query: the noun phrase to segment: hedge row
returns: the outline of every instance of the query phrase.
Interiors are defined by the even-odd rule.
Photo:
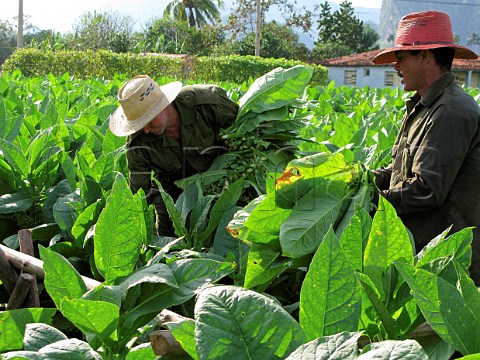
[[[43,76],[50,74],[57,75],[67,74],[80,78],[89,78],[93,77],[111,79],[116,74],[125,74],[128,78],[141,74],[147,74],[154,78],[166,76],[181,80],[197,80],[201,79],[205,81],[242,83],[250,78],[254,79],[277,67],[288,68],[303,62],[293,60],[264,58],[249,56],[197,57],[186,55],[141,54],[127,53],[115,53],[103,50],[93,51],[48,51],[28,48],[24,49],[18,49],[1,65],[1,72],[10,73],[19,68],[23,75],[28,77]],[[326,68],[318,65],[311,65],[314,71],[311,83],[317,85],[324,85],[328,83],[328,72]]]

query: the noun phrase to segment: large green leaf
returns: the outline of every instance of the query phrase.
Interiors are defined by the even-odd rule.
[[[39,248],[40,256],[43,261],[43,265],[45,272],[44,284],[48,293],[58,308],[60,309],[60,305],[64,297],[71,299],[81,298],[83,294],[88,290],[81,276],[73,266],[61,255],[51,250],[40,245]]]
[[[185,221],[183,220],[181,212],[175,207],[174,202],[172,198],[163,188],[161,184],[158,180],[154,178],[154,180],[158,187],[163,201],[170,217],[172,221],[175,233],[179,237],[184,236],[186,244],[192,245],[192,240],[190,236],[186,227]]]
[[[478,289],[476,285],[470,277],[468,273],[456,262],[454,262],[455,268],[458,276],[458,280],[457,287],[461,293],[467,305],[471,310],[475,318],[474,326],[475,326],[477,334],[480,334],[480,297]]]
[[[33,323],[31,324],[27,324],[24,337],[24,349],[28,351],[37,351],[47,345],[54,343],[58,341],[67,339],[67,336],[59,330],[54,327],[47,324],[41,323]]]
[[[182,347],[193,359],[198,360],[198,357],[195,346],[195,320],[188,319],[180,322],[168,323],[166,325],[171,331],[176,340],[180,343]]]
[[[360,290],[353,270],[346,256],[342,251],[341,246],[331,227],[314,256],[302,286],[300,297],[300,322],[309,340],[319,337],[332,335],[342,331],[357,331],[361,308],[361,299]]]
[[[102,357],[95,351],[91,348],[89,344],[75,338],[70,339],[62,340],[46,346],[39,350],[38,353],[42,359],[69,360],[102,360]]]
[[[21,212],[25,211],[31,207],[35,199],[29,196],[22,193],[17,193],[1,195],[0,198],[0,214],[7,214],[17,212]]]
[[[283,120],[287,119],[289,113],[287,105],[281,107],[259,113],[255,112],[251,112],[245,115],[245,117],[242,122],[238,127],[233,129],[234,133],[227,132],[227,136],[232,136],[233,133],[235,136],[241,136],[256,129],[260,124],[267,122],[275,121],[280,123]],[[274,130],[281,131],[280,127]]]
[[[4,155],[3,156],[11,167],[17,171],[19,175],[24,176],[22,177],[27,178],[30,173],[31,169],[29,163],[27,159],[23,153],[22,150],[12,143],[6,140],[0,138],[0,155]]]
[[[3,352],[11,350],[18,350],[23,348],[23,342],[26,325],[30,323],[44,323],[51,324],[52,318],[58,309],[36,308],[23,308],[19,309],[0,312],[0,352]]]
[[[346,184],[342,181],[330,181],[320,178],[314,189],[301,198],[296,204],[288,219],[281,224],[280,233],[280,242],[284,256],[292,257],[300,257],[307,254],[315,252],[331,225],[335,225],[350,201],[350,191]]]
[[[175,202],[175,207],[181,214],[182,219],[185,221],[197,202],[202,198],[202,193],[200,184],[197,182],[189,185],[179,196]]]
[[[51,154],[59,151],[57,150],[62,150],[62,147],[57,145],[58,140],[52,132],[52,127],[43,131],[39,131],[36,136],[31,139],[26,150],[26,155],[30,165],[31,169],[35,170],[48,160]]]
[[[353,196],[349,206],[335,230],[338,237],[341,237],[344,230],[348,227],[352,220],[352,217],[356,214],[359,209],[363,209],[365,216],[362,216],[364,225],[369,231],[371,226],[371,219],[369,214],[373,209],[374,186],[373,181],[374,183],[373,176],[370,180],[370,173],[363,170],[357,192]],[[366,238],[365,240],[364,247],[366,244]]]
[[[204,247],[197,236],[198,233],[200,233],[206,229],[208,220],[209,213],[211,213],[211,206],[214,201],[215,197],[214,195],[208,195],[202,197],[197,201],[192,209],[190,216],[190,235],[193,240],[195,250],[199,250]]]
[[[362,350],[362,354],[358,358],[358,360],[368,360],[372,359],[379,360],[429,360],[427,355],[417,341],[413,340],[397,341],[390,340],[381,342],[369,344]]]
[[[478,320],[471,310],[460,292],[456,287],[445,280],[427,271],[398,261],[395,265],[412,290],[412,293],[425,318],[437,334],[448,343],[453,346],[464,355],[477,353],[480,352],[480,342],[478,342],[477,324]],[[478,293],[475,296],[480,297]]]
[[[446,258],[453,258],[467,270],[471,263],[471,259],[472,253],[471,244],[473,237],[472,228],[465,228],[447,237],[448,230],[438,236],[423,248],[417,256],[418,260],[416,266],[436,273],[438,270],[438,263],[443,263]]]
[[[228,357],[234,359],[272,359],[276,357],[281,358],[295,349],[304,342],[305,336],[299,324],[273,299],[255,292],[238,287],[230,286],[219,286],[205,289],[200,293],[195,308],[195,316],[196,326],[195,333],[196,347],[199,359],[222,359]]]
[[[117,174],[115,182],[105,207],[99,217],[95,229],[95,248],[94,253],[95,263],[98,269],[105,279],[105,284],[112,284],[118,278],[129,275],[133,270],[137,262],[142,241],[146,236],[146,232],[143,211],[140,201],[133,196],[125,178],[122,174]]]
[[[178,285],[174,276],[171,269],[165,264],[157,263],[140,269],[134,272],[121,281],[118,286],[122,291],[123,294],[126,294],[127,290],[133,287],[143,283],[157,283],[166,284],[172,287],[177,287]]]
[[[137,305],[132,309],[125,313],[125,327],[130,328],[135,328],[143,325],[147,323],[162,310],[172,306],[181,304],[192,298],[198,289],[208,284],[219,280],[233,271],[233,267],[231,263],[225,262],[220,262],[208,259],[189,259],[185,260],[179,260],[169,264],[177,284],[177,287],[170,284],[154,284],[154,286],[145,285],[142,289],[142,295]]]
[[[276,193],[270,193],[257,205],[245,222],[247,228],[255,233],[267,235],[262,237],[260,236],[254,238],[250,238],[247,240],[257,243],[266,243],[270,242],[272,237],[276,238],[280,235],[280,231],[282,223],[289,218],[293,210],[281,208],[276,205]]]
[[[288,356],[285,360],[304,360],[315,359],[322,360],[333,359],[352,360],[357,359],[358,350],[358,346],[357,342],[361,335],[361,333],[357,332],[347,333],[349,332],[340,332],[340,333],[329,336],[322,337],[311,341],[298,347],[295,351]]]
[[[231,208],[235,207],[236,204],[243,191],[244,181],[243,177],[232,184],[223,192],[215,203],[210,212],[210,216],[208,224],[206,229],[202,232],[198,234],[197,239],[198,243],[203,243],[212,233],[216,229],[219,224],[222,217],[225,212],[230,211]]]
[[[154,352],[154,351],[151,344],[149,343],[144,343],[142,344],[141,344],[131,348],[125,358],[125,360],[155,360],[159,358]]]
[[[61,313],[84,333],[92,333],[98,336],[103,342],[112,346],[114,341],[117,339],[117,328],[119,317],[119,307],[116,305],[109,302],[98,301],[79,299],[64,299],[61,304]]]
[[[34,169],[32,173],[30,178],[32,183],[37,189],[42,190],[48,189],[50,187],[56,182],[59,175],[58,171],[60,166],[60,160],[62,157],[62,153],[64,150],[59,147],[55,146],[47,149],[44,155],[45,158],[43,162],[36,167],[31,166]]]
[[[0,96],[0,138],[4,139],[6,134],[6,129],[7,121],[5,105],[4,101],[3,96]]]
[[[347,163],[343,155],[339,153],[332,154],[330,153],[317,153],[315,154],[293,160],[288,163],[285,172],[294,169],[299,173],[298,175],[305,179],[320,177],[326,179],[348,182],[353,179],[356,175],[354,166]]]
[[[239,109],[236,122],[242,119],[243,115],[249,111],[259,113],[284,106],[290,103],[294,100],[302,96],[307,85],[313,73],[313,68],[302,65],[298,65],[288,69],[277,68],[256,79],[249,89],[239,100]]]
[[[292,265],[292,258],[286,258],[281,256],[281,251],[273,249],[269,246],[258,244],[253,244],[248,253],[248,257],[247,266],[244,283],[244,288],[253,288],[257,286],[266,284],[267,285],[275,278]]]
[[[53,207],[53,216],[55,221],[59,226],[63,230],[69,232],[74,224],[80,211],[83,209],[82,199],[75,191],[65,196],[58,198],[55,203]],[[60,193],[65,190],[64,186],[60,187],[62,188],[57,189]],[[67,185],[64,182],[63,185]]]
[[[62,180],[57,183],[53,188],[49,190],[47,195],[43,202],[42,211],[44,216],[48,221],[53,223],[55,222],[54,213],[54,207],[58,199],[68,195],[72,193],[72,188],[67,180]],[[79,197],[75,198],[79,200]]]
[[[95,202],[87,207],[79,214],[74,223],[71,230],[71,233],[75,239],[75,243],[77,247],[82,248],[87,234],[91,227],[95,225],[105,205],[105,200],[100,199]]]
[[[416,339],[423,349],[428,356],[428,360],[447,360],[452,359],[452,355],[454,354],[455,350],[451,345],[447,343],[437,335],[437,336],[420,337]]]
[[[109,189],[114,179],[114,158],[113,154],[107,154],[105,155],[101,155],[95,163],[92,169],[92,174],[91,172],[92,177],[96,180],[103,189]]]
[[[63,152],[61,155],[61,159],[59,159],[63,173],[64,173],[67,180],[71,188],[76,188],[76,183],[75,166],[73,161],[69,154],[67,152]]]
[[[372,282],[366,274],[361,273],[357,273],[358,280],[362,287],[366,295],[376,311],[379,319],[381,320],[382,326],[384,328],[388,338],[393,339],[398,338],[398,334],[397,327],[394,320],[392,316],[389,312],[386,305],[380,297],[380,294],[374,283]]]
[[[255,208],[261,204],[267,195],[261,195],[253,200],[242,209],[238,210],[234,215],[227,227],[227,231],[233,236],[238,239],[244,241],[248,244],[253,243],[265,244],[269,243],[278,247],[279,245],[279,233],[275,233],[272,231],[268,232],[264,232],[265,229],[260,227],[262,231],[253,231],[245,225],[246,222]],[[256,221],[254,221],[255,226]]]
[[[5,104],[2,96],[0,96],[0,138],[4,139],[8,141],[13,142],[18,135],[22,124],[23,116],[21,115],[17,116],[13,116],[10,114],[7,116],[5,109]]]
[[[374,216],[368,242],[365,250],[364,263],[364,271],[374,283],[380,294],[382,300],[386,300],[387,288],[391,285],[386,283],[387,268],[391,266],[393,262],[398,260],[412,265],[414,260],[413,250],[408,233],[400,218],[397,215],[392,205],[384,198],[380,197],[377,211]]]
[[[351,216],[349,224],[344,229],[340,238],[340,242],[343,250],[354,269],[361,272],[363,271],[363,255],[368,239],[371,227],[372,220],[367,212],[362,208],[357,208],[353,216]]]

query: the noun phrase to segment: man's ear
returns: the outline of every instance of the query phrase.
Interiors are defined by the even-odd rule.
[[[429,50],[421,50],[420,54],[422,62],[426,63],[426,62],[430,61],[434,61],[434,59],[433,52],[432,52]]]

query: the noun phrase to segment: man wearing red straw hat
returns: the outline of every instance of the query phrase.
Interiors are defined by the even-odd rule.
[[[413,234],[417,251],[423,248],[428,242],[451,226],[452,233],[467,227],[473,227],[472,262],[470,273],[476,284],[480,286],[480,108],[473,98],[455,83],[455,76],[451,73],[452,59],[476,59],[477,55],[469,49],[455,44],[450,19],[446,13],[438,11],[426,11],[406,15],[401,20],[398,27],[394,46],[380,52],[372,61],[377,64],[395,63],[395,68],[406,91],[415,91],[406,104],[406,113],[392,151],[392,161],[389,166],[375,171],[376,183],[381,193],[395,208],[405,225]]]
[[[127,136],[127,163],[129,171],[129,183],[133,193],[142,188],[146,194],[148,202],[156,205],[156,227],[159,235],[173,236],[172,224],[157,187],[151,178],[152,170],[166,192],[175,200],[182,191],[174,185],[175,181],[207,170],[221,149],[219,130],[230,126],[237,116],[238,104],[228,97],[225,90],[215,85],[192,85],[182,87],[181,82],[174,82],[160,86],[147,75],[141,75],[128,80],[120,89],[117,96],[121,106],[110,117],[109,128],[116,136]]]

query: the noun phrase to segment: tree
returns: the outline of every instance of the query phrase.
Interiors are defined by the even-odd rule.
[[[208,24],[216,24],[220,19],[220,14],[219,10],[223,5],[223,0],[216,0],[216,4],[211,0],[172,0],[165,8],[163,16],[166,19],[188,22],[189,26],[193,28],[197,27],[198,28],[206,26]]]
[[[271,8],[275,7],[279,9],[282,14],[283,20],[288,27],[293,27],[298,28],[305,32],[309,31],[312,25],[312,12],[303,7],[299,9],[295,7],[295,2],[292,3],[291,0],[261,0],[261,18],[262,26],[265,25],[266,19],[265,21],[266,15]],[[242,36],[256,31],[256,0],[235,0],[233,4],[234,8],[229,17],[227,27],[234,37],[238,36]]]
[[[217,46],[225,42],[225,35],[222,29],[218,27],[214,27],[207,25],[201,29],[193,28],[183,21],[179,21],[163,18],[156,19],[149,23],[144,33],[144,42],[143,51],[176,54],[187,54],[203,56],[208,55],[212,52],[213,47]]]
[[[133,34],[132,26],[133,22],[131,17],[123,15],[117,12],[95,12],[85,12],[74,25],[74,34],[68,37],[69,48],[73,49],[82,50],[91,49],[95,50],[100,49],[107,49],[118,52],[125,52],[130,50],[131,44],[130,40]]]
[[[474,32],[470,34],[467,39],[467,46],[469,46],[474,47],[477,51],[480,45],[480,35],[478,35],[478,34]]]
[[[372,50],[378,47],[377,42],[379,38],[378,34],[368,25],[366,25],[354,15],[354,10],[351,2],[345,0],[340,4],[340,8],[332,14],[330,5],[326,2],[318,7],[317,5],[316,10],[320,10],[317,22],[318,38],[314,46],[318,47],[315,53],[320,54],[329,47],[333,47],[342,52],[346,49],[350,53],[357,53]]]
[[[9,22],[0,20],[0,64],[2,64],[13,52],[17,46],[17,34],[16,25]],[[38,44],[43,42],[53,34],[53,30],[40,30],[35,26],[30,23],[30,16],[24,16],[24,27],[23,25],[24,32],[23,34],[25,47],[32,46],[32,42],[35,46]]]
[[[286,25],[278,24],[275,20],[263,25],[261,31],[261,43],[260,52],[263,58],[281,58],[296,59],[306,61],[310,59],[310,52],[306,45],[299,42],[299,36],[294,32],[292,28]],[[249,33],[237,41],[230,42],[227,46],[217,49],[216,53],[221,54],[253,55],[255,52],[255,33]]]
[[[16,33],[12,24],[7,21],[0,20],[0,64],[2,64],[13,52],[16,47]]]

